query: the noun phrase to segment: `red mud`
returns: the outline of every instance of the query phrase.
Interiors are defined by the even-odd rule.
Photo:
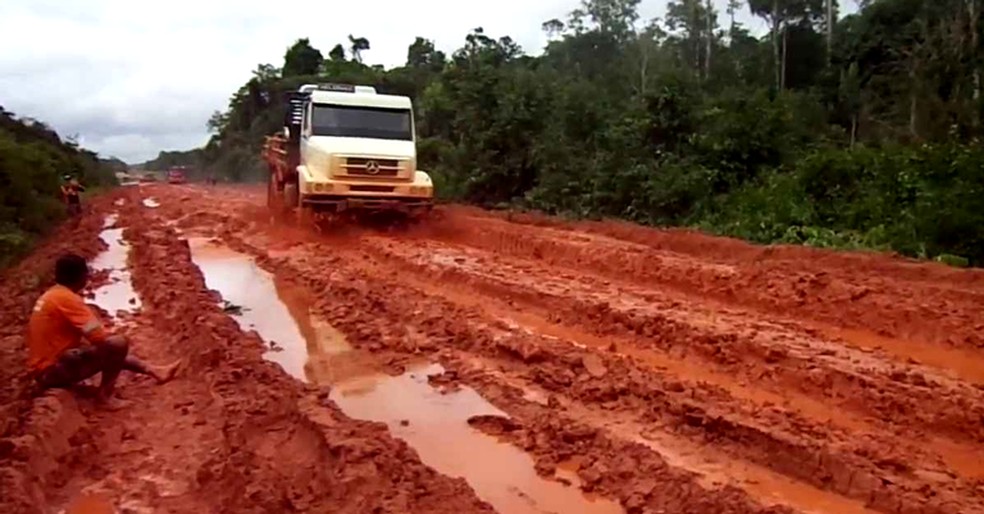
[[[770,312],[781,312],[835,326],[866,330],[895,338],[984,349],[984,321],[978,313],[984,298],[984,270],[957,270],[938,263],[922,263],[879,254],[838,252],[791,246],[757,246],[731,239],[714,238],[689,230],[655,230],[619,222],[590,222],[568,223],[533,215],[496,215],[492,217],[475,209],[454,207],[440,223],[422,229],[427,236],[565,266],[583,268],[608,277],[669,287],[681,292]],[[523,226],[539,227],[534,231]]]
[[[63,391],[32,400],[22,370],[21,328],[56,253],[70,247],[92,258],[100,249],[101,217],[87,217],[78,231],[61,233],[5,276],[0,288],[5,330],[0,349],[4,428],[0,443],[1,512],[56,512],[76,502],[106,500],[119,508],[165,512],[539,512],[497,495],[487,485],[520,473],[494,450],[456,460],[438,444],[444,436],[450,448],[487,433],[512,446],[518,461],[530,460],[542,478],[582,490],[593,506],[616,502],[627,512],[984,513],[984,273],[878,255],[758,246],[686,231],[660,231],[617,222],[569,222],[528,214],[495,214],[462,207],[440,208],[433,219],[411,228],[273,226],[255,188],[138,187],[96,201],[98,215],[116,212],[131,250],[128,262],[141,307],[124,319],[136,354],[159,362],[183,355],[189,362],[181,378],[161,388],[135,377],[122,381],[121,392],[138,403],[120,412],[99,412],[87,400]],[[270,306],[242,316],[246,329],[271,322],[270,315],[292,317],[302,344],[272,358],[260,333],[244,332],[208,289],[184,239],[200,236],[252,257],[271,275]],[[393,399],[377,388],[372,399],[380,404],[363,413],[343,396],[367,372],[399,374],[417,363],[438,362],[446,371],[412,387],[431,387],[439,395],[475,390],[503,414],[479,414],[466,423],[384,404]],[[263,357],[290,364],[303,383]],[[149,208],[141,200],[152,196],[159,204]]]
[[[445,477],[423,465],[406,445],[388,436],[383,425],[349,420],[327,398],[328,390],[304,386],[261,357],[263,342],[239,329],[235,322],[221,311],[190,259],[187,243],[177,238],[171,229],[150,226],[132,200],[119,209],[132,250],[130,260],[133,282],[144,304],[128,331],[136,354],[158,362],[184,356],[187,364],[178,380],[157,388],[143,379],[127,377],[120,383],[120,393],[134,403],[121,411],[105,412],[67,392],[50,393],[32,401],[25,389],[5,391],[5,408],[20,408],[4,433],[2,512],[54,512],[99,494],[118,508],[138,512],[492,512],[462,480]],[[50,267],[50,256],[70,247],[92,255],[102,219],[94,219],[71,238],[39,248],[37,266],[14,270],[18,277]],[[48,280],[42,280],[33,288],[23,288],[5,314],[4,326],[22,325],[30,304]],[[23,369],[23,345],[18,333],[5,338],[3,372]],[[108,198],[96,203],[97,210],[111,210]],[[3,287],[16,287],[16,280],[7,280]]]

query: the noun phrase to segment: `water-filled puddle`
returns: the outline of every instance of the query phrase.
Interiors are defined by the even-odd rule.
[[[117,511],[110,498],[103,494],[82,493],[75,498],[69,505],[66,510],[66,514],[115,514]]]
[[[152,198],[145,198],[142,202],[143,205],[150,208],[155,208],[160,206],[160,204],[156,199]]]
[[[189,239],[193,260],[203,272],[207,286],[221,293],[227,309],[246,330],[254,330],[277,349],[267,353],[267,357],[299,379],[333,386],[331,398],[349,417],[386,423],[392,435],[405,441],[415,449],[424,463],[445,475],[464,478],[479,497],[493,505],[498,512],[512,514],[623,513],[618,504],[605,500],[590,500],[577,488],[541,477],[536,473],[533,459],[521,450],[470,427],[466,420],[475,415],[506,415],[469,387],[460,387],[453,391],[440,391],[428,384],[428,376],[443,373],[438,364],[421,364],[398,376],[391,376],[374,369],[346,340],[343,334],[310,312],[310,300],[304,292],[291,287],[257,266],[251,257],[205,239]]]
[[[280,365],[283,369],[296,378],[308,381],[304,370],[308,352],[305,346],[305,339],[298,324],[294,322],[290,312],[285,304],[281,301],[272,275],[261,268],[248,256],[204,239],[192,238],[189,242],[193,261],[203,273],[207,288],[220,292],[226,309],[245,331],[254,330],[272,347],[265,355],[267,359]]]
[[[117,317],[119,312],[132,312],[140,307],[140,300],[133,287],[130,273],[127,268],[127,263],[130,247],[123,238],[123,228],[113,228],[117,220],[117,215],[109,215],[104,222],[104,230],[100,233],[100,237],[107,246],[106,250],[96,256],[89,265],[95,271],[107,270],[109,274],[107,282],[93,290],[95,304],[104,309],[112,316]]]
[[[622,513],[618,504],[605,500],[589,500],[576,488],[543,478],[536,473],[533,459],[517,448],[471,428],[466,421],[476,415],[506,415],[470,388],[462,387],[455,392],[443,393],[429,385],[428,376],[443,373],[440,365],[432,364],[413,368],[401,376],[374,375],[340,383],[332,390],[331,397],[350,417],[386,423],[392,435],[402,439],[412,446],[425,464],[448,476],[464,478],[482,499],[488,502],[500,513],[542,514],[551,513]]]

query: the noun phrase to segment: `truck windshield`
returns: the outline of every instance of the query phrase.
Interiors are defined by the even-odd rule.
[[[413,140],[413,130],[410,110],[369,107],[316,104],[313,106],[312,127],[313,135],[318,136],[352,137],[405,140]]]

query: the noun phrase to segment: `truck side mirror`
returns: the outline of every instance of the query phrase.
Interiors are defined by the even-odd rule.
[[[302,137],[309,138],[311,134],[312,130],[311,118],[312,112],[312,105],[309,101],[304,109],[302,128]]]

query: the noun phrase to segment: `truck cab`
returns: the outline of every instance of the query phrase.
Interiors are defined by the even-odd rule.
[[[379,210],[391,209],[412,210],[431,207],[434,188],[427,173],[417,169],[413,109],[409,97],[379,94],[372,87],[331,84],[309,84],[288,95],[288,106],[284,132],[280,137],[268,141],[265,155],[271,171],[271,194],[281,194],[287,206],[334,212],[356,208]],[[281,171],[277,161],[285,161]]]
[[[167,182],[170,184],[184,184],[186,181],[186,167],[182,166],[173,166],[168,170],[167,175]]]

